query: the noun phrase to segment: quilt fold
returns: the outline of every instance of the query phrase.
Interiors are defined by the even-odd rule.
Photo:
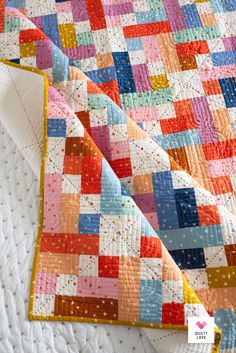
[[[235,280],[235,245],[236,229],[235,206],[235,137],[234,133],[235,85],[234,36],[231,28],[233,11],[200,0],[192,5],[164,2],[157,6],[157,2],[120,1],[88,2],[74,1],[50,1],[43,7],[34,5],[34,0],[21,5],[17,1],[6,5],[4,19],[5,26],[0,35],[1,57],[10,61],[1,63],[2,70],[24,71],[25,67],[17,64],[30,66],[31,74],[43,75],[45,100],[43,158],[41,196],[41,219],[31,289],[30,319],[71,320],[130,325],[168,329],[186,329],[188,316],[213,316],[223,334],[220,352],[233,353],[236,345],[235,316],[236,285]],[[199,345],[199,352],[217,351],[220,343],[220,332],[216,327],[214,347]],[[204,30],[200,31],[194,20],[193,11],[197,11]],[[97,11],[106,17],[93,23],[93,14]],[[180,17],[175,21],[171,8],[173,4]],[[38,162],[30,156],[36,172]],[[167,19],[163,19],[160,11],[162,7]],[[208,7],[213,6],[211,17]],[[196,352],[190,345],[189,352]]]
[[[48,86],[47,77],[35,69],[3,61],[0,70],[10,77],[17,93],[21,98],[21,88],[17,85],[24,81],[27,89],[27,81],[33,78],[21,77],[20,71],[26,70],[34,75],[43,75],[44,103],[44,138],[42,150],[41,186],[41,202],[39,232],[32,275],[29,318],[39,320],[63,320],[119,324],[168,329],[186,329],[187,317],[192,315],[207,316],[207,312],[156,234],[116,176],[76,116],[53,87]],[[220,340],[220,331],[216,328],[215,346],[208,345],[209,351],[217,351]],[[28,121],[27,107],[22,103],[23,110]],[[4,114],[8,113],[9,105],[3,105]],[[59,105],[59,114],[54,114]]]

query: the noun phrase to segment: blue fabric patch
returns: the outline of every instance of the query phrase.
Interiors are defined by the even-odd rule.
[[[97,234],[99,233],[100,223],[100,215],[98,214],[80,214],[79,219],[79,233],[82,234]]]
[[[20,58],[15,58],[17,59],[14,59],[8,60],[13,63],[20,64]]]
[[[116,79],[116,75],[115,68],[113,67],[107,67],[98,70],[90,71],[86,72],[86,74],[91,80],[97,84],[100,84],[104,83],[109,82]]]
[[[192,249],[172,250],[168,251],[181,270],[188,269],[190,269],[205,268],[206,266],[203,248],[196,248]]]
[[[118,178],[117,177],[106,160],[104,158],[102,161],[102,183],[100,202],[101,209],[101,213],[108,214],[112,214],[117,215],[118,210],[121,210],[121,200],[122,202],[121,193],[121,185]]]
[[[140,321],[144,322],[161,323],[162,317],[162,282],[159,280],[141,280],[140,287]]]
[[[222,90],[222,94],[223,94],[226,106],[228,108],[236,107],[236,83],[234,78],[226,78],[224,79],[219,79],[219,82]]]
[[[128,52],[114,52],[112,53],[115,65],[118,83],[120,94],[132,92],[136,92],[135,85],[133,77],[132,70],[129,58]]]
[[[195,129],[191,130],[178,132],[171,134],[166,134],[163,136],[161,135],[152,137],[163,149],[167,150],[186,146],[190,146],[196,144],[201,144],[201,140],[200,139],[198,130]]]
[[[57,14],[49,14],[51,15],[42,16],[42,20],[43,30],[46,35],[52,40],[54,44],[61,48],[61,43],[59,34],[58,29],[58,25]]]
[[[128,51],[132,51],[141,50],[143,49],[141,38],[137,37],[138,38],[126,38],[126,42]]]
[[[212,225],[208,226],[203,226],[188,228],[183,228],[172,230],[158,231],[157,233],[160,238],[168,250],[175,250],[179,249],[184,246],[186,248],[195,248],[215,246],[221,246],[224,244],[223,239],[222,230],[220,225]]]
[[[226,11],[227,12],[232,12],[236,10],[236,1],[234,0],[224,0],[223,5],[224,3],[224,7]]]
[[[226,11],[224,7],[223,1],[221,0],[212,0],[211,3],[211,4],[213,8],[214,12],[222,13],[226,12]]]
[[[226,52],[221,52],[211,53],[212,62],[214,66],[223,66],[227,65],[234,64],[236,63],[236,52],[234,51],[224,51]]]
[[[125,185],[121,183],[121,195],[124,196],[130,196],[130,194],[127,190],[126,186]]]
[[[181,7],[181,8],[183,12],[186,23],[188,28],[191,28],[202,27],[202,24],[195,4],[188,4],[190,5],[185,5]]]
[[[160,5],[160,7],[158,10],[154,11],[138,12],[136,13],[137,23],[139,24],[150,23],[154,22],[163,21],[167,19],[167,17],[164,9],[162,5]]]
[[[145,129],[145,126],[143,122],[137,122],[137,124],[140,128]]]
[[[196,202],[194,190],[193,188],[185,188],[181,189],[175,189],[174,191],[178,216],[180,229],[181,228],[198,226],[199,224],[198,212]]]
[[[221,350],[230,350],[236,347],[236,316],[233,309],[225,309],[223,310],[219,309],[217,310],[213,310],[214,317],[215,319],[215,323],[221,330],[222,331],[222,335]]]
[[[108,125],[125,124],[126,122],[126,117],[125,113],[122,109],[118,109],[117,105],[111,100],[108,98],[106,102],[107,104],[107,105]]]
[[[58,82],[67,81],[69,78],[69,60],[67,56],[63,54],[62,53],[60,49],[57,46],[53,45],[52,48],[52,63],[53,67],[52,70],[54,82]]]
[[[166,172],[153,173],[152,177],[153,181],[154,194],[158,216],[159,225],[161,230],[168,229],[179,228],[179,225],[177,212],[174,192],[173,189],[172,179],[171,172],[168,171]]]
[[[48,136],[51,137],[66,137],[66,120],[64,119],[48,119],[48,126],[47,128],[48,132]]]
[[[18,8],[25,7],[25,0],[6,0],[5,3],[6,7]]]

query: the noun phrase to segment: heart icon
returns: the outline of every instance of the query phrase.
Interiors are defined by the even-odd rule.
[[[208,324],[204,321],[202,323],[199,321],[197,321],[196,324],[201,330]]]

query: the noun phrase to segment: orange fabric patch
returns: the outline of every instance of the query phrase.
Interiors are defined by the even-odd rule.
[[[202,82],[204,90],[206,95],[212,95],[221,94],[222,92],[221,93],[221,88],[219,83],[218,80],[212,80],[208,81],[204,81]]]
[[[139,316],[140,284],[140,259],[138,258],[126,257],[122,256],[124,257],[120,257],[119,268],[119,320],[126,321],[132,321],[139,320]],[[129,310],[126,309],[129,308]]]
[[[60,202],[61,226],[62,232],[66,233],[77,234],[78,232],[78,226],[80,203],[80,195],[78,194],[70,194],[62,193],[61,195]]]
[[[135,195],[141,194],[145,194],[152,193],[153,191],[152,175],[150,174],[146,174],[142,175],[134,176],[134,185]]]
[[[205,226],[217,224],[220,224],[220,217],[218,211],[218,207],[215,205],[210,205],[208,206],[198,206],[198,214],[200,226]]]
[[[183,71],[187,70],[191,70],[197,68],[197,64],[196,59],[194,55],[189,55],[187,56],[180,56],[179,59],[182,72]]]
[[[230,178],[229,176],[220,176],[222,177],[212,178],[212,179],[215,192],[216,195],[221,194],[230,193],[228,192],[233,192],[233,189]]]
[[[230,266],[236,266],[236,244],[229,244],[224,246],[227,259],[229,267]]]

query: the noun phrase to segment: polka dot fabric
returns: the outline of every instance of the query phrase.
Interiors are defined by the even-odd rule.
[[[24,2],[15,2],[5,9],[5,30],[0,36],[4,58],[43,70],[86,128],[113,170],[125,187],[123,193],[128,192],[165,245],[210,314],[218,318],[218,323],[224,332],[222,350],[233,352],[236,343],[233,329],[235,322],[234,308],[235,304],[234,261],[236,224],[235,217],[235,172],[234,168],[235,140],[234,130],[235,90],[234,70],[235,72],[233,25],[234,5],[219,2],[197,1],[193,3],[180,1],[77,1],[49,1],[41,7],[31,0]],[[50,214],[52,210],[51,186],[55,184],[56,193],[63,189],[63,197],[56,200],[62,207],[61,227],[64,233],[95,234],[99,230],[101,219],[97,214],[91,215],[78,197],[73,196],[76,190],[82,193],[92,192],[92,202],[96,207],[97,213],[101,210],[112,217],[112,213],[108,190],[103,190],[102,177],[103,165],[99,165],[99,158],[83,151],[83,163],[74,150],[83,148],[84,136],[78,136],[79,126],[76,120],[65,123],[59,107],[52,107],[52,116],[48,120],[48,137],[54,154],[54,141],[56,137],[63,148],[63,139],[68,139],[63,166],[58,160],[60,172],[67,174],[66,178],[51,176],[48,181],[48,229],[59,230],[59,213],[53,213],[55,221],[50,225]],[[113,201],[115,207],[120,208],[121,201],[118,196]],[[80,221],[76,218],[81,207],[85,209]],[[111,262],[111,254],[103,246],[102,250]],[[93,257],[87,267],[94,268]],[[67,206],[68,201],[72,205],[69,212]],[[101,199],[96,198],[100,192]]]

